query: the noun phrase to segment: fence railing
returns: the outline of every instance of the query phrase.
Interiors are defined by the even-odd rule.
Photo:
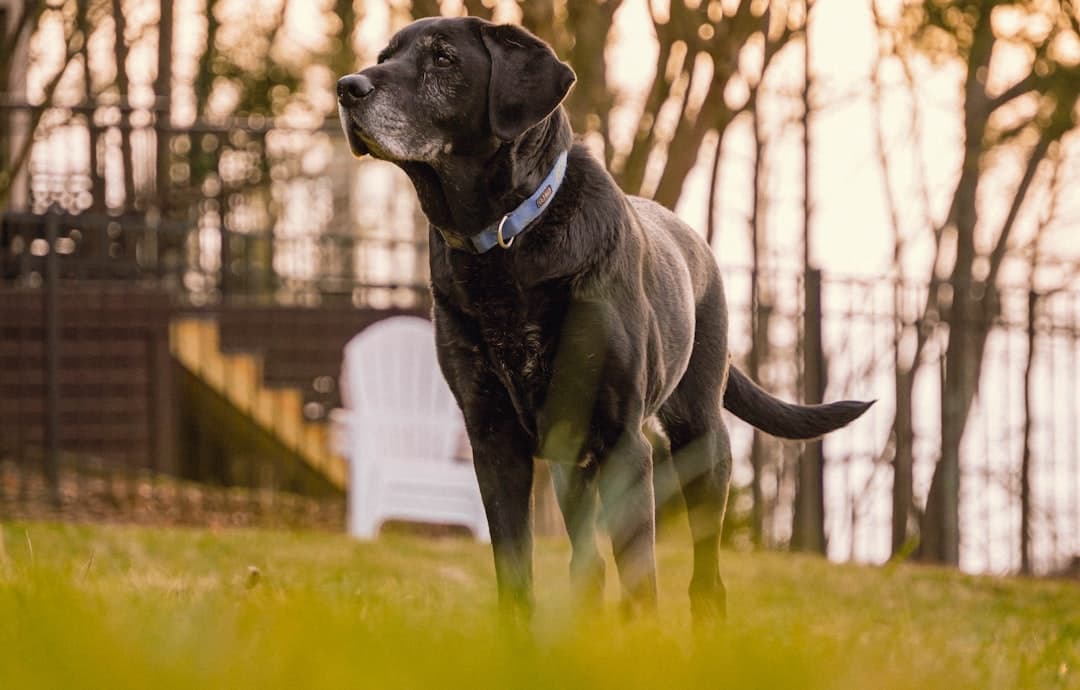
[[[0,280],[11,287],[40,288],[49,275],[46,263],[54,259],[57,276],[64,280],[94,283],[122,281],[162,291],[185,303],[200,306],[231,302],[246,303],[315,305],[326,303],[410,307],[427,303],[427,286],[422,276],[415,276],[416,254],[426,252],[426,243],[391,237],[361,237],[343,232],[328,232],[320,236],[280,237],[271,232],[216,231],[210,234],[186,222],[149,220],[144,216],[114,216],[90,213],[71,214],[58,210],[51,214],[5,213],[0,221]],[[368,279],[361,267],[394,261],[404,265],[386,277],[408,276],[407,280]],[[55,242],[48,242],[49,218],[54,219]],[[303,274],[289,269],[303,263]]]
[[[190,284],[156,262],[142,263],[146,228],[127,223],[81,244],[71,237],[72,217],[21,222],[8,238],[21,238],[26,252],[5,253],[7,295],[22,294],[22,301],[4,298],[0,334],[0,453],[21,467],[36,467],[48,478],[61,471],[68,441],[81,434],[88,457],[128,457],[118,463],[128,477],[176,469],[132,460],[139,443],[148,449],[144,457],[161,457],[162,422],[153,417],[163,395],[174,394],[162,386],[169,360],[161,337],[165,321],[154,305],[197,302]],[[976,572],[1016,572],[1024,550],[1028,551],[1035,573],[1064,572],[1080,552],[1080,434],[1080,295],[1068,292],[1037,296],[1024,289],[1001,290],[999,314],[981,327],[989,330],[981,380],[965,436],[961,465],[961,566]],[[826,399],[849,397],[879,400],[864,419],[824,439],[826,531],[831,558],[881,563],[890,556],[897,336],[915,325],[908,306],[925,300],[924,286],[826,277],[822,284],[822,332],[827,375]],[[802,337],[801,276],[772,271],[758,275],[769,340],[758,344],[761,383],[788,399],[799,399]],[[924,501],[940,446],[940,388],[944,339],[935,337],[926,346],[914,386],[914,494],[917,508]],[[764,440],[762,496],[766,545],[783,546],[790,539],[795,470],[801,446]],[[732,349],[744,357],[750,348],[749,271],[727,267]],[[732,421],[737,485],[749,483],[750,429]],[[332,320],[347,320],[351,302],[331,304],[322,296],[294,308],[338,309]],[[238,290],[230,308],[240,315],[256,308],[259,293]],[[747,491],[738,491],[730,516],[737,523],[750,509]],[[87,400],[87,390],[98,403],[94,409],[70,408],[72,400]],[[99,475],[109,464],[91,460],[81,465]],[[58,352],[54,339],[76,338]],[[95,241],[120,244],[121,250],[103,249]],[[38,402],[22,405],[32,388]],[[216,283],[221,278],[210,270],[206,281]],[[79,264],[82,249],[90,253],[87,263]],[[231,329],[249,328],[241,318]],[[278,340],[269,330],[258,338]],[[748,541],[737,533],[733,545]],[[411,285],[419,301],[422,288]],[[108,283],[105,292],[90,288]]]

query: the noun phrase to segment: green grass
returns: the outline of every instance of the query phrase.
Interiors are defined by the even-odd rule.
[[[143,528],[2,524],[0,537],[0,689],[332,688],[949,688],[1080,688],[1080,587],[1075,583],[971,577],[932,568],[839,566],[816,559],[775,554],[723,553],[721,565],[729,591],[730,617],[720,630],[696,634],[691,628],[685,591],[691,554],[682,533],[666,537],[660,547],[661,609],[656,619],[623,622],[612,600],[603,614],[585,619],[572,616],[565,568],[568,552],[562,540],[537,543],[537,618],[527,636],[500,627],[494,612],[493,573],[487,547],[455,538],[429,539],[398,534],[367,545],[327,534],[249,531],[150,530]],[[609,600],[618,594],[611,571],[608,584]]]

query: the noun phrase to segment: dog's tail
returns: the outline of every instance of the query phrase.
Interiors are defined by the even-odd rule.
[[[864,413],[876,401],[843,401],[809,406],[787,403],[774,397],[762,389],[733,365],[729,370],[729,376],[724,396],[724,407],[744,421],[772,436],[789,439],[813,439],[846,425]]]

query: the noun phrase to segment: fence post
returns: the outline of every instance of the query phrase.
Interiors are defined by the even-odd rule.
[[[51,501],[58,508],[60,504],[59,479],[59,360],[60,351],[58,295],[59,281],[59,260],[56,249],[61,208],[55,203],[49,207],[45,220],[45,238],[48,245],[45,261],[44,323],[45,327],[45,381],[46,387],[44,472]]]
[[[798,468],[791,540],[791,550],[824,554],[828,551],[824,525],[825,521],[824,492],[824,458],[821,440],[805,441],[798,463]],[[821,272],[816,269],[807,268],[804,274],[804,288],[803,379],[804,383],[803,400],[805,404],[817,404],[822,402],[827,376],[822,341],[822,329]]]

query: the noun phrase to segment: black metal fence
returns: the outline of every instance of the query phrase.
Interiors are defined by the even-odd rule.
[[[285,317],[254,291],[236,291],[229,305],[185,291],[181,270],[162,271],[160,259],[142,265],[143,243],[183,245],[183,229],[175,228],[176,240],[151,240],[148,228],[120,221],[118,231],[85,223],[86,217],[17,215],[6,225],[5,276],[0,322],[0,446],[8,470],[5,492],[24,496],[37,479],[15,485],[11,467],[38,468],[44,487],[73,465],[82,468],[82,476],[135,478],[119,492],[127,497],[153,476],[185,474],[167,462],[169,416],[154,413],[169,406],[160,397],[177,395],[168,386],[167,322],[178,305],[187,310],[213,309],[218,317],[231,308],[234,337],[251,334],[266,347],[290,348],[290,335],[306,328],[261,329],[259,318],[270,324]],[[1024,547],[1029,549],[1035,573],[1067,572],[1080,552],[1080,434],[1080,294],[1065,292],[1041,295],[1018,289],[1001,291],[1001,312],[991,322],[979,391],[966,432],[962,459],[961,566],[973,572],[1017,572]],[[827,551],[833,559],[881,562],[890,556],[893,425],[898,327],[914,318],[908,306],[923,303],[926,288],[889,281],[827,278],[822,282],[822,329],[827,372],[826,398],[871,398],[879,401],[865,418],[824,440]],[[802,276],[771,272],[758,276],[769,320],[759,375],[766,388],[796,400],[801,389]],[[933,338],[925,349],[914,389],[915,503],[924,501],[940,446],[939,409],[943,342]],[[764,440],[763,506],[766,545],[784,546],[790,537],[795,467],[802,446]],[[293,314],[333,310],[326,323],[344,322],[341,333],[331,334],[328,326],[313,327],[334,343],[322,354],[332,360],[349,334],[367,322],[351,298],[334,305],[333,293],[291,308]],[[730,267],[725,270],[731,306],[733,350],[744,356],[750,349],[750,272]],[[300,378],[312,389],[311,417],[318,418],[334,405],[335,363],[325,372],[305,370]],[[750,482],[750,431],[732,420],[739,486]],[[739,491],[732,507],[733,520],[750,510],[749,492]],[[69,478],[63,490],[74,501],[82,485]],[[320,355],[297,344],[298,361],[311,361]],[[421,305],[422,288],[409,286]],[[31,388],[38,402],[24,404]],[[1022,479],[1027,454],[1028,489]]]
[[[1026,549],[1032,573],[1075,575],[1080,562],[1080,405],[1080,292],[1059,291],[1041,294],[1019,287],[1000,290],[1000,312],[986,322],[969,325],[989,332],[978,390],[965,431],[961,455],[961,567],[972,572],[1018,573]],[[822,286],[822,330],[828,383],[825,398],[877,399],[865,417],[824,439],[826,530],[830,558],[880,564],[891,557],[893,465],[897,443],[895,426],[897,357],[911,357],[911,333],[917,324],[918,307],[926,303],[926,286],[893,281],[826,278]],[[760,377],[766,388],[796,399],[800,390],[802,276],[769,273],[758,277],[767,287],[768,342]],[[927,494],[941,445],[940,412],[946,331],[935,333],[924,348],[915,378],[913,393],[914,517],[918,516]],[[791,537],[795,473],[802,446],[765,439],[764,507],[766,544],[783,547]],[[732,313],[732,348],[745,355],[751,345],[749,272],[725,270]],[[738,485],[751,482],[751,434],[742,423],[731,421]],[[735,512],[750,512],[750,491],[736,496]]]
[[[50,275],[63,280],[100,284],[119,281],[161,291],[177,301],[197,307],[229,303],[318,305],[341,304],[413,307],[427,302],[427,286],[423,274],[417,275],[416,264],[426,260],[426,242],[398,237],[365,237],[337,229],[314,235],[282,237],[271,231],[206,230],[184,221],[155,219],[133,214],[68,213],[55,204],[50,213],[7,212],[0,221],[0,280],[9,287],[41,288]],[[373,264],[397,264],[387,275],[368,279],[363,270]],[[56,232],[51,243],[46,233]]]
[[[0,226],[0,514],[27,514],[38,486],[69,504],[107,484],[116,502],[134,501],[162,476],[186,476],[183,467],[204,450],[170,448],[169,438],[185,439],[186,421],[168,406],[175,398],[167,326],[178,310],[221,317],[224,345],[276,352],[278,384],[291,381],[305,389],[304,414],[318,421],[335,402],[336,354],[347,334],[386,310],[427,310],[425,232],[409,194],[399,194],[385,170],[352,162],[333,125],[304,131],[281,128],[262,118],[174,130],[154,124],[132,131],[132,180],[100,163],[118,149],[102,124],[95,155],[67,155],[90,147],[100,114],[73,108],[40,130],[21,190]],[[1080,294],[1065,292],[1041,295],[1019,288],[1002,290],[1000,313],[977,328],[989,330],[982,376],[962,452],[961,566],[979,572],[1016,572],[1026,549],[1036,573],[1065,572],[1080,554],[1080,439]],[[827,551],[833,559],[881,562],[891,555],[896,350],[904,351],[927,290],[924,285],[827,277],[822,281],[822,333],[828,397],[877,398],[868,416],[824,441]],[[792,400],[801,397],[804,288],[801,275],[772,270],[758,275],[728,267],[732,350],[744,357],[752,348],[750,282],[758,280],[759,378],[767,388]],[[915,383],[913,433],[915,514],[925,497],[939,452],[943,333],[939,331],[924,348]],[[783,547],[791,537],[793,488],[800,445],[761,440],[759,511],[765,545]],[[744,487],[751,481],[750,430],[732,421],[737,462],[735,482]],[[219,473],[220,484],[258,484],[259,472]],[[270,483],[299,491],[313,486],[285,471]],[[732,518],[752,512],[751,491],[737,491]],[[331,363],[316,370],[296,364],[326,357]],[[248,468],[258,459],[247,449]]]

